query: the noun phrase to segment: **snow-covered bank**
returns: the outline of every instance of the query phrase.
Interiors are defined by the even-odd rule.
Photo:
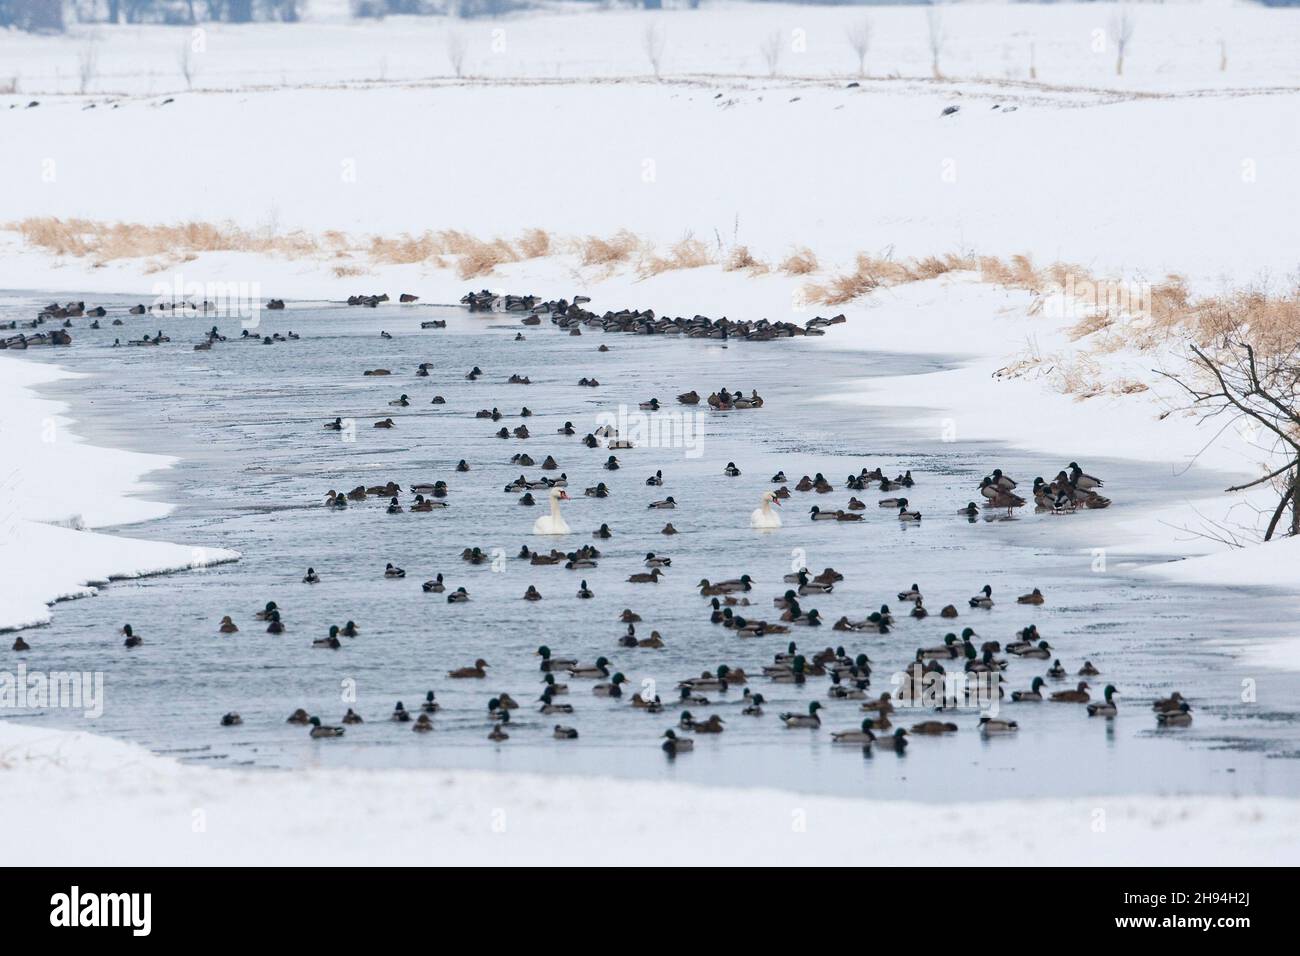
[[[1300,861],[1300,800],[1160,795],[982,803],[947,806],[834,798],[771,790],[733,790],[671,784],[462,771],[363,771],[249,772],[184,766],[131,745],[95,736],[0,723],[0,780],[12,805],[23,807],[24,824],[7,838],[8,857],[15,865],[552,865],[581,864],[678,867],[709,859],[724,865],[893,865],[924,862],[947,866],[1056,865],[1293,865]],[[646,760],[665,759],[651,748]]]
[[[68,375],[57,367],[0,355],[0,526],[0,630],[48,623],[50,602],[95,593],[95,582],[208,566],[237,558],[237,553],[222,549],[206,549],[97,533],[86,529],[141,522],[166,514],[170,506],[137,497],[150,489],[139,481],[142,475],[170,465],[174,459],[89,445],[76,436],[63,404],[36,396],[31,388]]]

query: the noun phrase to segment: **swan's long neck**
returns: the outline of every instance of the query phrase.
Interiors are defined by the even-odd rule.
[[[766,516],[774,515],[771,508],[771,500],[765,497],[762,501],[762,513]]]
[[[561,517],[559,502],[560,499],[556,496],[551,496],[551,518],[555,521],[559,521]]]

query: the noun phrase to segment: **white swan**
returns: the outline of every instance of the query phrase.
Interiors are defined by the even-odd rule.
[[[559,500],[568,500],[569,496],[563,488],[553,488],[549,493],[551,514],[537,518],[533,527],[533,533],[540,535],[564,535],[570,533],[570,528],[561,515],[559,505]]]
[[[760,507],[752,512],[750,522],[752,528],[759,529],[773,529],[780,528],[782,524],[780,516],[772,510],[773,501],[780,507],[780,502],[771,491],[765,491],[762,496]]]

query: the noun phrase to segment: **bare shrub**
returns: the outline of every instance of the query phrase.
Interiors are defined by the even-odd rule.
[[[643,50],[650,64],[654,76],[657,80],[661,75],[661,67],[666,45],[666,35],[658,23],[647,23],[642,39]]]
[[[778,70],[783,44],[783,38],[780,31],[775,31],[764,38],[760,45],[760,54],[770,77],[776,77]]]
[[[926,13],[927,21],[927,36],[932,64],[932,76],[936,79],[941,79],[943,75],[940,67],[940,60],[946,41],[946,34],[942,9],[936,6],[929,6]]]
[[[857,59],[858,65],[857,76],[866,77],[866,60],[870,48],[873,31],[873,25],[870,18],[865,17],[846,28],[846,36],[849,44]]]
[[[92,34],[78,54],[78,66],[79,92],[83,95],[87,93],[98,72],[98,49],[96,39]]]
[[[463,36],[455,31],[448,31],[445,41],[446,52],[454,75],[458,78],[464,77],[464,62],[467,50],[467,44]]]
[[[1126,4],[1121,4],[1117,11],[1113,13],[1108,23],[1108,33],[1116,52],[1116,75],[1123,75],[1125,56],[1135,28],[1135,19],[1133,13]]]

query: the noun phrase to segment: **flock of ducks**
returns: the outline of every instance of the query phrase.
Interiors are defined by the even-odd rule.
[[[903,754],[911,737],[944,736],[960,729],[952,719],[925,719],[894,727],[904,710],[929,705],[941,714],[972,701],[926,698],[923,689],[951,672],[978,676],[1000,701],[1006,672],[1024,662],[1052,660],[1045,672],[1009,695],[1011,704],[1055,703],[1079,705],[1089,717],[1116,718],[1118,688],[1106,683],[1098,700],[1088,679],[1101,673],[1089,660],[1075,671],[1075,687],[1049,690],[1072,675],[1031,623],[1005,643],[981,638],[971,626],[945,636],[942,644],[914,648],[891,692],[871,693],[874,661],[864,648],[854,652],[841,645],[805,653],[793,639],[753,676],[777,686],[824,681],[825,693],[802,710],[775,714],[783,728],[821,731],[825,713],[845,702],[857,702],[861,723],[831,732],[830,742]],[[603,655],[588,664],[541,646],[535,652],[540,661],[537,712],[546,717],[576,713],[569,682],[589,682],[591,696],[655,716],[680,707],[676,723],[662,732],[660,747],[670,756],[691,752],[696,736],[724,734],[727,722],[719,712],[696,716],[734,691],[740,717],[762,719],[766,701],[742,666],[725,663],[677,681],[667,701],[651,690],[630,691],[631,681]],[[721,581],[701,580],[696,588],[711,623],[747,640],[820,627],[888,642],[872,647],[877,657],[899,645],[895,633],[930,614],[917,584],[896,594],[908,611],[895,615],[887,604],[857,620],[844,614],[830,626],[808,602],[832,593],[845,576],[829,567],[815,576],[805,568],[786,575],[772,601],[773,620],[758,617],[757,581],[747,573]],[[532,296],[500,296],[484,291],[461,299],[471,309],[528,313],[523,323],[534,325],[543,313],[574,335],[584,326],[638,334],[683,334],[689,337],[762,339],[814,334],[844,318],[814,319],[806,324],[663,318],[648,310],[593,313],[582,308],[585,298],[543,302]],[[918,485],[910,469],[890,479],[880,467],[848,475],[843,489],[852,493],[845,509],[809,506],[810,521],[859,522],[869,506],[856,495],[875,489],[882,495],[875,504],[908,523],[923,520],[904,493]],[[325,506],[338,510],[372,498],[382,500],[389,515],[447,509],[447,480],[401,485],[393,481],[327,493]],[[1050,482],[1035,479],[1032,496],[1038,509],[1059,513],[1110,505],[1098,491],[1104,483],[1072,462]],[[534,536],[567,536],[573,533],[560,508],[569,497],[566,473],[529,480],[523,474],[504,488],[527,507],[544,500],[549,510],[532,523]],[[805,475],[791,485],[783,471],[775,473],[750,517],[750,527],[768,532],[783,526],[777,508],[797,494],[827,495],[836,489],[823,474]],[[571,571],[595,568],[602,555],[594,544],[567,550],[537,551],[524,544],[518,556],[533,565],[562,564]],[[496,743],[508,740],[521,705],[507,692],[486,695],[487,737]],[[762,396],[724,388],[703,397],[695,390],[677,395],[677,402],[725,411],[762,408]],[[995,468],[978,486],[986,509],[1011,511],[1028,503],[1016,493],[1017,482]],[[310,738],[337,738],[364,719],[350,707],[335,726],[298,708],[287,723],[307,727]],[[660,631],[638,634],[641,616],[626,608],[617,620],[627,628],[616,644],[626,652],[665,647]],[[388,719],[428,734],[442,706],[431,688],[413,717],[399,700]],[[1191,705],[1177,692],[1152,704],[1159,727],[1186,727],[1192,722]],[[650,550],[627,582],[654,586],[671,574],[672,556]],[[964,613],[991,614],[996,604],[987,584],[965,602],[966,612],[948,603],[937,614],[946,620]],[[311,643],[316,648],[339,650],[362,632],[349,620]],[[988,715],[979,717],[976,729],[984,737],[1013,735],[1021,729],[1017,720]],[[466,587],[449,588],[441,573],[421,584],[426,593],[444,594],[449,605],[471,600]],[[590,432],[580,443],[589,448],[624,449],[632,447],[608,427]],[[271,600],[253,615],[272,634],[286,633],[282,609]],[[487,680],[490,664],[482,658],[446,673],[447,680]],[[467,546],[460,557],[471,566],[491,561],[484,549]],[[578,740],[579,730],[558,722],[550,727],[555,740]],[[1045,597],[1037,587],[1015,599],[1018,606],[1043,606]],[[121,630],[126,649],[142,648],[144,641],[128,623]],[[648,510],[675,510],[679,502],[670,494],[648,503]],[[533,434],[525,424],[498,432],[501,438],[527,439]],[[223,636],[240,632],[232,615],[223,615],[216,628]],[[388,296],[351,296],[348,304],[374,307]],[[587,497],[609,497],[610,487],[601,481],[582,492]],[[474,417],[495,423],[505,416],[496,408],[478,410]],[[956,513],[974,522],[982,509],[973,501]],[[241,726],[243,718],[234,710],[221,717],[222,726]],[[666,482],[661,469],[645,479],[645,487],[662,487]],[[405,579],[406,571],[388,562],[383,577]],[[559,463],[549,454],[540,466],[545,473],[559,471]],[[521,598],[532,603],[544,597],[531,583]],[[319,585],[322,576],[309,566],[302,584]],[[602,467],[615,472],[624,464],[611,452]],[[522,467],[535,466],[533,457],[521,452],[511,459]],[[594,593],[583,579],[575,597],[590,600]],[[412,398],[403,392],[388,405],[409,408]],[[578,430],[568,421],[556,434],[577,438]],[[729,461],[721,476],[739,478],[741,469]],[[608,539],[614,533],[603,523],[591,536]],[[392,417],[374,421],[375,428],[399,427]],[[476,365],[464,378],[474,382],[485,374]],[[529,377],[515,373],[508,382],[527,386]],[[343,420],[335,417],[324,429],[343,430]],[[640,406],[654,412],[661,404],[653,397]],[[462,459],[454,470],[468,473],[472,467]],[[30,650],[20,635],[13,650]],[[598,387],[597,380],[584,378],[580,385]],[[427,362],[415,374],[429,377]],[[662,533],[676,533],[670,521]],[[520,418],[534,414],[525,405]]]

